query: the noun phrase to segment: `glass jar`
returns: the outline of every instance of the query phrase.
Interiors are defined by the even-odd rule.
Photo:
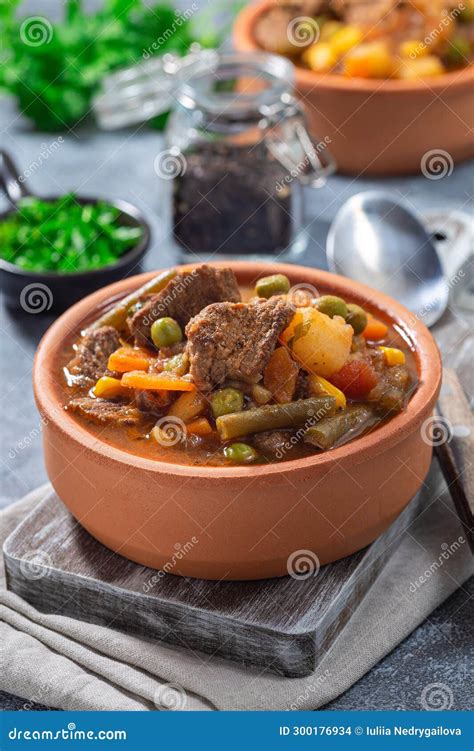
[[[219,53],[195,47],[183,58],[168,54],[111,74],[103,80],[101,90],[94,100],[94,109],[101,127],[111,129],[138,123],[173,109],[166,128],[167,149],[159,153],[154,163],[156,174],[173,181],[172,200],[172,230],[181,257],[187,260],[204,260],[229,256],[291,260],[305,249],[302,185],[320,188],[335,166],[327,147],[329,137],[314,144],[307,132],[304,112],[293,95],[294,67],[288,59],[266,53]]]
[[[307,133],[304,112],[293,95],[293,65],[285,58],[264,53],[231,53],[220,55],[208,69],[196,71],[177,91],[175,107],[167,128],[167,143],[170,157],[175,159],[172,206],[173,235],[182,257],[203,260],[232,256],[291,260],[304,250],[306,241],[303,225],[303,207],[302,184],[322,187],[327,174],[333,171],[334,165],[324,141],[314,145]]]

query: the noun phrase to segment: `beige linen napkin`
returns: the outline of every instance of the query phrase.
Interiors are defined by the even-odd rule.
[[[3,668],[0,675],[0,688],[31,701],[69,710],[150,710],[155,708],[245,710],[316,709],[344,692],[399,643],[474,572],[473,560],[456,514],[435,463],[423,492],[423,512],[403,536],[398,548],[342,633],[310,677],[289,679],[244,668],[230,662],[203,654],[169,646],[63,616],[43,614],[6,589],[2,563],[0,601],[4,650]],[[9,508],[0,515],[1,543],[20,521],[49,490],[49,486],[43,486]]]

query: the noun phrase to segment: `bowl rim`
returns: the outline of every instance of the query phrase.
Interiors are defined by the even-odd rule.
[[[308,267],[268,262],[221,261],[208,264],[216,267],[229,266],[234,270],[240,282],[246,277],[256,279],[264,273],[283,273],[294,279],[301,277],[309,283],[344,293],[361,302],[369,302],[372,309],[395,326],[413,349],[418,371],[419,383],[405,410],[371,432],[355,440],[328,452],[293,460],[245,467],[196,466],[149,459],[126,451],[102,441],[59,405],[53,378],[49,378],[55,357],[66,336],[77,330],[90,314],[90,310],[118,299],[153,277],[159,270],[129,277],[104,287],[79,301],[59,317],[45,333],[38,347],[33,364],[33,383],[36,402],[43,421],[51,422],[68,438],[81,445],[82,450],[99,454],[103,460],[110,460],[153,473],[184,478],[246,478],[250,480],[260,477],[276,476],[294,471],[329,470],[344,463],[348,466],[362,462],[379,454],[402,441],[410,430],[415,431],[431,413],[438,394],[441,380],[441,361],[438,347],[425,325],[403,306],[386,295],[367,286],[330,272]],[[175,268],[189,269],[203,264],[186,264]]]
[[[364,93],[374,95],[391,94],[398,95],[413,93],[419,94],[423,91],[433,92],[436,96],[453,87],[460,88],[464,85],[469,89],[474,80],[474,64],[430,78],[415,80],[347,78],[339,74],[331,73],[320,74],[295,64],[295,83],[309,87],[313,90],[320,89]],[[246,5],[237,16],[233,28],[233,42],[237,50],[267,52],[258,45],[253,35],[253,28],[258,18],[268,9],[277,4],[274,0],[258,0],[258,2]]]
[[[49,272],[41,272],[24,269],[11,262],[0,258],[0,272],[9,274],[19,277],[30,278],[39,282],[65,282],[69,280],[79,282],[88,279],[98,278],[108,272],[119,270],[133,262],[140,260],[150,247],[152,236],[151,226],[140,209],[128,201],[118,198],[106,198],[95,196],[85,196],[81,194],[76,196],[76,201],[81,204],[95,203],[102,201],[116,208],[129,219],[133,220],[143,231],[143,236],[138,242],[123,254],[113,263],[94,269],[69,273]],[[15,213],[19,210],[15,204],[0,213],[0,222],[10,215]],[[32,195],[32,197],[47,201],[57,200],[65,194],[50,194],[43,196]]]

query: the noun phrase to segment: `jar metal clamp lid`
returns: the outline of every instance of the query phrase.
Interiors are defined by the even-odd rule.
[[[304,111],[293,95],[294,66],[287,58],[267,53],[221,53],[215,50],[205,50],[195,43],[187,55],[182,57],[169,53],[110,74],[103,79],[101,89],[92,102],[100,128],[110,130],[140,123],[172,109],[177,105],[188,109],[203,108],[213,114],[214,131],[219,132],[219,127],[228,128],[257,119],[268,131],[267,141],[269,149],[294,179],[312,187],[322,187],[327,177],[335,171],[336,164],[328,148],[328,137],[314,143],[304,124]],[[206,79],[213,84],[237,79],[241,77],[262,81],[265,85],[260,89],[226,90],[225,86],[215,92],[202,84]]]

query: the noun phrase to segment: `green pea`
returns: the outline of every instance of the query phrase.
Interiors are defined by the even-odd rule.
[[[217,418],[224,415],[242,411],[244,403],[244,394],[239,390],[234,388],[229,387],[218,390],[211,396],[211,408],[214,418]]]
[[[467,59],[470,53],[470,46],[468,40],[461,38],[455,38],[449,42],[449,45],[445,57],[449,65],[462,65],[466,62],[467,65]]]
[[[258,457],[257,451],[250,445],[243,443],[234,443],[224,448],[224,455],[227,460],[233,462],[233,463],[246,464],[254,462]]]
[[[255,288],[256,294],[260,297],[268,299],[273,295],[286,294],[290,288],[290,283],[288,278],[282,274],[277,274],[265,277],[258,280]]]
[[[151,325],[151,337],[153,342],[157,348],[168,347],[181,341],[183,337],[182,331],[177,321],[169,317],[165,317],[157,320]]]
[[[332,318],[337,315],[346,318],[348,310],[345,301],[339,297],[331,295],[323,295],[317,301],[317,307],[320,312],[327,315]]]
[[[189,363],[187,355],[184,353],[180,353],[166,360],[164,364],[164,371],[173,371],[175,374],[180,376],[185,374],[188,370]]]
[[[348,304],[347,307],[348,312],[346,318],[346,322],[351,325],[356,335],[361,334],[367,325],[367,315],[365,311],[359,306],[355,304]]]
[[[474,5],[470,2],[465,8],[461,8],[460,12],[456,18],[462,23],[471,23],[474,19]],[[462,2],[460,5],[462,6]]]

